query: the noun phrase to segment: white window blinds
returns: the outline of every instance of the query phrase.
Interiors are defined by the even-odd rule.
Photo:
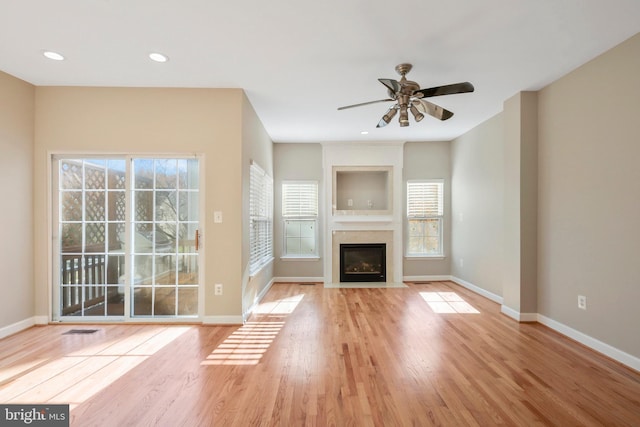
[[[443,216],[443,181],[419,181],[411,182],[407,182],[407,218],[424,218],[439,217]]]
[[[250,274],[253,274],[260,270],[264,265],[272,259],[273,245],[273,236],[272,232],[273,228],[272,220],[273,216],[273,183],[271,177],[260,167],[255,163],[252,162],[250,169],[250,192],[249,196],[250,232]]]
[[[318,213],[318,187],[317,182],[309,182],[298,181],[294,182],[283,182],[282,187],[282,217],[287,218],[317,217]]]
[[[427,180],[423,181],[407,181],[407,223],[406,256],[422,257],[443,256],[443,235],[442,230],[444,210],[443,195],[443,180]]]
[[[284,219],[284,227],[283,256],[288,257],[310,257],[317,255],[317,247],[316,243],[317,231],[318,201],[318,186],[317,181],[282,181],[282,215]]]

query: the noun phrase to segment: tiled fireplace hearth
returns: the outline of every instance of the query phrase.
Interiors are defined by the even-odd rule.
[[[341,283],[340,244],[385,244],[385,276],[380,280],[389,283],[401,283],[403,255],[402,249],[403,197],[402,179],[403,161],[403,143],[397,142],[362,143],[323,143],[324,193],[324,210],[327,214],[323,229],[324,235],[324,282],[328,285]]]

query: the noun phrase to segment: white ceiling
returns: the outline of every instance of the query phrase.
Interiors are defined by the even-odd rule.
[[[0,0],[0,70],[36,85],[244,88],[273,142],[344,141],[420,141],[453,139],[502,110],[503,101],[522,90],[537,90],[640,31],[640,0],[447,0],[406,0],[398,3],[386,0],[240,0],[223,2],[216,0]],[[386,90],[376,79],[385,78],[399,79],[393,68],[404,61],[415,65],[408,77],[423,88],[465,81],[473,82],[476,92],[429,99],[454,112],[455,116],[444,123],[430,117],[401,129],[396,119],[384,129],[375,127],[389,105],[377,104],[337,112],[339,106],[386,98]],[[171,57],[165,65],[151,62],[147,55],[155,50]],[[43,50],[59,51],[68,59],[60,62],[43,58]]]

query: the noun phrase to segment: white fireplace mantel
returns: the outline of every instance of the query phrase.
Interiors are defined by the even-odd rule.
[[[335,253],[340,243],[387,243],[387,282],[402,282],[403,273],[402,268],[403,241],[402,236],[402,196],[403,142],[356,143],[331,143],[323,143],[324,190],[324,201],[325,223],[323,228],[325,233],[324,256],[324,281],[328,284],[337,282],[339,265],[335,265],[339,258]],[[348,211],[336,211],[335,200],[335,171],[364,170],[389,170],[389,204],[383,213],[373,208],[370,215],[366,210]]]

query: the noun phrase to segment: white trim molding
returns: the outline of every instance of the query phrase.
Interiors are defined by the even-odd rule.
[[[456,277],[452,276],[450,280],[470,290],[488,298],[501,305],[501,313],[519,322],[537,322],[546,326],[565,336],[578,342],[593,350],[602,354],[630,368],[640,372],[640,358],[634,356],[563,324],[538,313],[521,313],[503,304],[503,298],[497,295],[491,293],[477,286]]]
[[[34,319],[35,325],[46,325],[50,323],[50,317],[46,316],[35,316]]]
[[[404,282],[413,282],[434,281],[450,281],[452,276],[448,275],[425,275],[423,276],[404,276],[403,279]]]
[[[274,283],[324,283],[324,277],[274,277],[273,280]]]
[[[490,292],[478,286],[457,277],[451,275],[450,280],[486,298],[499,304],[503,304],[503,297]]]
[[[242,325],[244,324],[242,316],[232,315],[226,316],[207,316],[203,317],[202,322],[203,325]]]
[[[604,355],[639,372],[640,372],[640,358],[636,357],[574,329],[561,323],[540,314],[537,314],[537,321],[542,324]]]
[[[538,322],[538,313],[522,313],[515,310],[503,304],[501,306],[501,312],[511,318],[519,322]]]
[[[4,327],[0,328],[0,339],[17,333],[27,329],[37,324],[36,321],[36,317],[31,317]]]
[[[403,276],[403,282],[430,281],[451,281],[473,292],[499,304],[503,304],[503,298],[500,296],[492,293],[478,286],[457,277],[449,275],[425,275],[421,276]]]
[[[250,307],[243,313],[242,317],[243,321],[242,323],[244,324],[251,314],[256,306],[259,304],[266,294],[271,288],[275,281],[273,277],[269,282],[256,297]]]

